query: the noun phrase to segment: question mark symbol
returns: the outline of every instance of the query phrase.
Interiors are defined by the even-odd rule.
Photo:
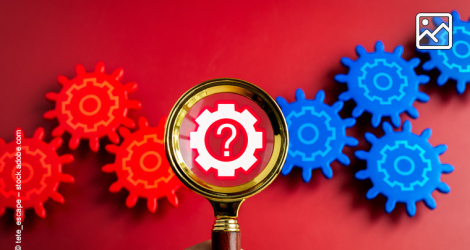
[[[232,141],[235,139],[237,132],[236,128],[231,124],[225,123],[220,126],[217,131],[217,135],[221,135],[222,130],[226,128],[229,128],[231,131],[231,135],[226,141],[224,147],[226,149],[224,152],[224,156],[226,157],[230,156],[230,151],[228,150]]]

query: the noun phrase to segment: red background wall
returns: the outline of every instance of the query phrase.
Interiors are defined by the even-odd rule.
[[[11,142],[15,127],[21,126],[29,138],[39,125],[47,130],[46,142],[51,139],[50,133],[57,123],[43,120],[42,114],[54,106],[43,97],[48,92],[61,90],[55,78],[60,74],[74,78],[74,66],[81,62],[90,72],[98,61],[104,60],[108,73],[121,66],[125,71],[123,82],[137,81],[139,89],[129,97],[143,103],[142,110],[129,112],[131,118],[146,116],[151,124],[156,126],[161,116],[168,114],[173,104],[184,91],[205,80],[221,77],[239,78],[257,84],[273,96],[282,95],[293,102],[295,88],[303,88],[308,98],[313,98],[317,90],[325,89],[328,103],[332,104],[345,87],[333,82],[334,75],[348,71],[338,63],[342,56],[356,58],[354,50],[356,44],[362,44],[370,51],[378,38],[384,42],[386,50],[391,51],[398,43],[405,46],[404,58],[414,57],[414,17],[419,12],[449,12],[455,8],[466,21],[470,15],[470,4],[467,0],[455,1],[350,1],[205,1],[94,1],[49,1],[45,4],[38,1],[1,1],[0,6],[0,137]],[[470,90],[459,96],[454,89],[454,82],[438,89],[434,73],[431,82],[421,88],[432,97],[427,104],[415,104],[421,116],[413,122],[413,131],[417,133],[428,127],[434,131],[430,141],[433,145],[444,143],[450,148],[440,159],[455,166],[454,173],[441,177],[453,189],[446,195],[434,192],[438,207],[432,212],[421,202],[417,204],[417,216],[408,218],[404,206],[400,205],[389,215],[383,211],[385,197],[367,201],[365,194],[371,183],[355,180],[353,174],[365,165],[355,159],[348,168],[333,163],[334,177],[327,181],[317,169],[310,183],[303,183],[298,169],[287,177],[281,176],[267,189],[247,201],[241,208],[239,221],[242,229],[242,247],[250,249],[470,249],[470,209],[470,168],[467,161],[470,138],[466,131],[470,125]],[[165,200],[159,200],[156,214],[148,213],[145,200],[139,200],[135,208],[129,209],[125,206],[126,190],[113,195],[107,189],[115,180],[115,175],[101,172],[100,167],[113,161],[113,155],[106,153],[102,147],[98,153],[92,153],[84,141],[77,150],[72,152],[76,159],[72,164],[64,166],[64,172],[75,176],[75,184],[61,184],[59,191],[67,201],[62,205],[50,200],[45,204],[47,219],[39,219],[32,210],[26,213],[23,248],[31,249],[182,249],[208,239],[213,221],[212,209],[206,200],[186,190],[177,191],[181,206],[174,208]],[[13,249],[14,233],[12,209],[0,219],[0,249]],[[359,148],[368,149],[362,135],[369,127],[370,115],[359,118],[357,127],[347,131],[361,140]],[[354,103],[348,101],[343,116],[349,116]],[[352,157],[353,150],[346,148],[345,153]],[[59,153],[71,152],[63,146]]]

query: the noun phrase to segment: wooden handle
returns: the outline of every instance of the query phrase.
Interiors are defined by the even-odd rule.
[[[240,232],[222,231],[213,231],[212,234],[212,250],[239,250],[241,249],[240,236]]]

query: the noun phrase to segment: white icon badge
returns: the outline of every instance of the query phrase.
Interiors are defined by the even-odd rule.
[[[452,34],[453,36],[452,27],[452,15],[449,13],[418,13],[416,17],[416,48],[426,50],[441,49],[452,49]],[[429,27],[431,23],[433,17],[437,17],[443,19],[449,19],[447,24],[444,20],[433,32]],[[420,44],[421,40],[425,37],[429,39],[429,44]],[[422,24],[423,29],[419,28]]]

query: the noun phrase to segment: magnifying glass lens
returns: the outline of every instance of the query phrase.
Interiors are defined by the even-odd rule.
[[[252,180],[262,172],[268,164],[273,152],[274,135],[271,123],[267,115],[257,103],[241,95],[230,93],[218,93],[203,98],[193,105],[183,119],[179,133],[179,143],[181,155],[187,167],[198,179],[211,185],[222,187],[231,187],[241,185]]]

